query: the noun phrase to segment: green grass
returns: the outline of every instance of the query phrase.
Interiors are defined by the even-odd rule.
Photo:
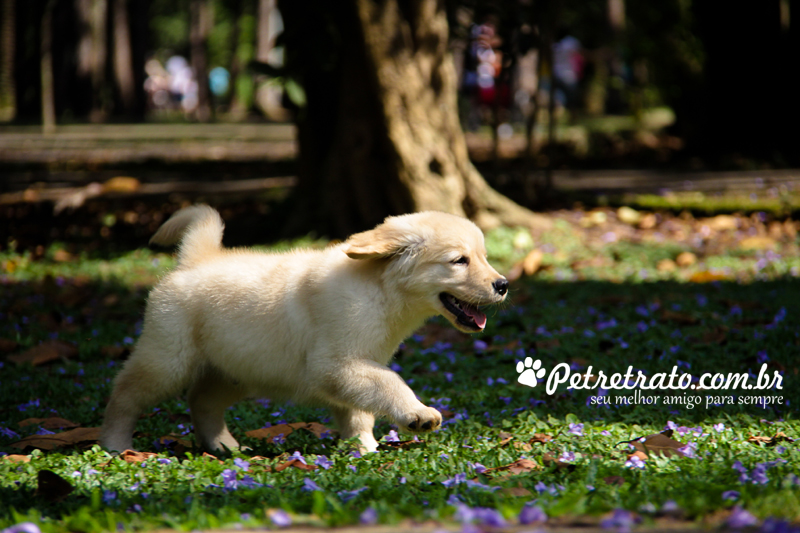
[[[98,446],[22,452],[10,445],[39,427],[18,425],[23,419],[57,415],[87,427],[97,427],[120,361],[108,359],[109,347],[130,347],[138,335],[147,289],[174,263],[169,255],[140,250],[109,258],[80,257],[67,263],[55,261],[55,247],[39,259],[10,252],[0,253],[0,337],[19,343],[18,352],[53,337],[78,345],[77,357],[35,367],[3,363],[0,367],[0,452],[30,455],[30,463],[16,463],[0,457],[0,529],[29,520],[45,531],[92,531],[274,526],[282,510],[296,523],[329,526],[374,521],[389,524],[430,519],[447,524],[467,520],[469,507],[477,524],[517,523],[524,506],[532,502],[546,513],[549,523],[599,522],[621,508],[649,525],[672,519],[715,524],[726,521],[735,507],[762,519],[800,520],[800,452],[792,441],[770,446],[747,441],[752,435],[800,437],[797,413],[800,283],[793,277],[800,265],[794,243],[772,255],[732,250],[704,258],[696,265],[667,273],[656,269],[657,262],[686,250],[684,243],[587,242],[567,223],[561,222],[536,244],[544,251],[543,270],[535,277],[515,281],[507,304],[490,314],[486,332],[468,338],[437,318],[402,346],[393,364],[422,400],[443,410],[449,417],[444,428],[416,444],[355,458],[352,443],[294,431],[281,444],[245,437],[244,432],[280,422],[315,421],[330,425],[326,409],[246,400],[227,414],[232,433],[251,449],[212,461],[199,450],[162,449],[143,465],[112,458]],[[624,373],[629,365],[652,374],[679,366],[680,373],[757,372],[762,360],[783,373],[783,389],[768,391],[790,403],[767,409],[746,405],[615,405],[617,391],[609,391],[610,408],[590,405],[598,390],[568,390],[563,386],[549,396],[541,383],[533,389],[517,383],[516,363],[529,355],[549,371],[563,361],[576,369]],[[158,452],[154,440],[170,434],[192,441],[185,402],[177,397],[162,404],[138,423],[135,444],[141,451]],[[661,431],[670,423],[677,428],[672,438],[695,445],[694,457],[650,457],[642,468],[630,465],[627,441]],[[534,244],[513,230],[498,230],[488,237],[489,257],[505,271],[526,254]],[[75,488],[58,501],[36,483],[41,470],[52,470]],[[332,465],[309,472],[292,467],[278,472],[274,469],[296,451],[310,464],[325,455]],[[500,467],[527,457],[536,467],[528,472],[485,474],[480,467]],[[724,272],[724,280],[702,284],[686,282],[695,272]],[[381,420],[374,431],[380,440],[393,429]],[[568,464],[551,464],[544,455],[557,458],[574,453]],[[547,434],[553,440],[529,445],[535,434]],[[741,481],[736,465],[752,479]],[[682,393],[652,391],[661,397]],[[311,480],[322,490],[306,490]]]

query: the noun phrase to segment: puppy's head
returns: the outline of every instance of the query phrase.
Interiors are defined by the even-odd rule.
[[[343,249],[350,258],[365,260],[382,260],[386,262],[385,279],[407,293],[411,299],[427,307],[425,311],[445,316],[457,329],[466,332],[477,332],[484,329],[487,319],[480,307],[501,302],[505,299],[508,289],[508,281],[489,265],[487,260],[483,234],[478,227],[465,218],[438,212],[425,212],[388,218],[374,229],[351,236],[344,244]]]

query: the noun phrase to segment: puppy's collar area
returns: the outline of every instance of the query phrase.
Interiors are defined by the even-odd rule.
[[[475,306],[463,301],[448,293],[442,292],[439,297],[446,310],[453,314],[459,324],[469,329],[476,331],[480,331],[484,329],[487,321],[487,316]]]

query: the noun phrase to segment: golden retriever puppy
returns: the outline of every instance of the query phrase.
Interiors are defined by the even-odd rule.
[[[329,406],[342,438],[359,437],[362,447],[371,452],[378,447],[373,434],[374,416],[386,416],[403,431],[422,432],[439,429],[442,419],[438,411],[421,403],[400,376],[386,366],[399,344],[432,315],[442,314],[461,332],[479,332],[488,320],[479,307],[504,301],[509,283],[488,264],[482,232],[469,220],[435,211],[391,217],[374,229],[351,236],[346,242],[321,251],[295,251],[281,254],[222,248],[223,223],[217,211],[200,204],[176,212],[155,234],[150,242],[165,245],[179,242],[178,267],[153,288],[146,307],[143,331],[131,355],[117,377],[105,414],[101,442],[107,449],[120,451],[131,448],[136,421],[144,410],[186,389],[196,436],[201,445],[210,451],[239,447],[223,420],[226,408],[246,397],[263,397]]]

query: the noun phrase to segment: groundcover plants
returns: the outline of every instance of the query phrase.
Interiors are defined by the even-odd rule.
[[[3,252],[0,314],[0,529],[11,531],[91,531],[311,525],[438,523],[451,528],[486,529],[505,526],[595,524],[615,530],[683,522],[790,532],[800,518],[800,493],[797,404],[800,291],[797,245],[791,230],[755,244],[741,219],[730,231],[684,218],[663,219],[647,230],[639,220],[625,226],[610,209],[604,216],[579,211],[559,214],[553,231],[535,239],[515,229],[490,233],[487,245],[494,262],[515,276],[509,304],[491,312],[486,332],[467,337],[435,319],[402,346],[391,364],[427,404],[440,409],[446,419],[442,430],[416,441],[382,421],[375,429],[382,449],[362,456],[351,442],[339,441],[326,410],[259,399],[237,403],[228,414],[230,429],[248,449],[214,457],[194,448],[189,415],[181,397],[164,402],[138,421],[135,451],[113,457],[95,444],[111,380],[138,336],[146,291],[174,263],[169,255],[142,250],[104,258],[71,254],[53,246],[35,259],[30,253]],[[609,377],[629,370],[653,384],[663,372],[663,387],[628,389]],[[558,367],[580,377],[579,388],[561,384],[549,395],[548,384]],[[741,379],[724,390],[715,374]],[[762,373],[771,379],[763,389],[752,388]],[[599,371],[610,378],[600,389]]]

